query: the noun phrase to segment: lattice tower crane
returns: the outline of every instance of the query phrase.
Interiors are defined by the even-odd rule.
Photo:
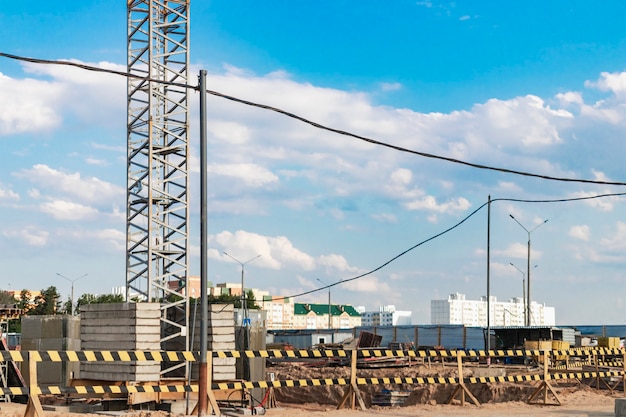
[[[126,297],[127,301],[158,302],[161,306],[161,348],[168,350],[188,350],[188,329],[189,303],[186,288],[189,266],[188,244],[189,240],[189,112],[189,89],[185,87],[189,77],[189,0],[127,0],[128,28],[127,46],[128,50],[127,70],[140,78],[128,77],[127,94],[127,234]],[[178,375],[185,362],[165,365],[161,375]]]

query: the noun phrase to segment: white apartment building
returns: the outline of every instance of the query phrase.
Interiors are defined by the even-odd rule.
[[[361,314],[361,326],[387,326],[408,325],[412,324],[412,311],[404,311],[396,310],[395,305],[383,305],[385,306],[380,306],[378,311],[366,311],[365,306],[359,306],[355,309]]]
[[[448,300],[431,300],[431,324],[462,324],[468,326],[487,327],[487,297],[483,296],[480,300],[467,300],[464,294],[455,293],[449,295]],[[491,296],[489,305],[490,311],[490,326],[525,326],[524,300],[520,297],[513,298],[506,302],[498,302],[495,296]],[[555,326],[555,308],[546,306],[535,302],[531,302],[531,326]]]
[[[270,330],[289,329],[294,329],[294,306],[293,299],[287,297],[273,296],[265,295],[261,301],[256,303],[266,312],[266,320],[265,327]]]

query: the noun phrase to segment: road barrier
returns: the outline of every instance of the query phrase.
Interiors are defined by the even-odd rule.
[[[549,381],[580,379],[595,379],[597,388],[602,384],[612,390],[621,382],[626,396],[626,351],[622,348],[571,348],[562,350],[539,350],[523,349],[501,350],[441,350],[437,349],[415,350],[366,349],[350,350],[333,349],[238,351],[209,351],[209,369],[212,364],[212,358],[253,358],[300,359],[330,358],[350,360],[350,378],[334,378],[258,381],[209,382],[210,390],[244,390],[258,388],[266,389],[329,386],[344,386],[348,387],[338,408],[343,407],[349,399],[353,409],[357,401],[362,408],[366,408],[358,387],[364,385],[401,385],[453,384],[457,386],[448,404],[460,394],[461,405],[465,403],[466,394],[476,405],[480,405],[466,384],[540,382],[539,386],[527,401],[532,404],[543,392],[543,404],[548,404],[548,394],[552,394],[557,404],[562,403]],[[29,399],[26,416],[43,417],[38,395],[67,395],[98,396],[108,394],[156,393],[198,393],[198,385],[189,383],[163,385],[159,384],[80,386],[38,386],[36,363],[41,362],[82,362],[183,361],[192,362],[200,360],[199,352],[180,351],[0,351],[0,361],[29,362],[29,387],[0,387],[2,395],[28,395]],[[458,375],[454,377],[358,377],[358,359],[391,358],[436,358],[443,361],[456,361]],[[463,360],[474,362],[496,358],[508,358],[523,357],[544,372],[505,376],[463,377]],[[570,367],[583,365],[595,367],[593,371],[577,372],[557,372]],[[606,382],[607,378],[613,379],[613,384]],[[566,358],[558,362],[556,358]],[[603,369],[608,367],[621,369]]]

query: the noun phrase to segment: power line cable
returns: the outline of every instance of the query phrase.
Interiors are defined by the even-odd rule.
[[[375,273],[391,263],[422,245],[444,235],[458,227],[472,217],[490,203],[485,202],[460,221],[448,228],[412,246],[396,255],[377,267],[360,275],[346,279],[340,280],[334,283],[318,288],[289,296],[282,297],[282,299],[299,297],[327,289],[344,283],[353,281]],[[622,196],[626,196],[626,193],[611,193],[609,194],[603,194],[592,196],[570,198],[543,200],[536,200],[505,198],[496,198],[491,200],[491,204],[498,201],[505,201],[525,203],[555,203],[577,201],[601,198]]]
[[[355,138],[366,142],[400,151],[417,155],[428,158],[436,159],[481,169],[490,170],[506,173],[555,181],[607,185],[615,185],[624,186],[626,183],[622,182],[592,180],[549,176],[473,163],[461,160],[408,149],[342,130],[329,127],[278,108],[253,102],[207,89],[206,93],[238,103],[275,112],[300,121],[320,129]],[[90,66],[69,61],[28,58],[0,52],[0,56],[16,60],[40,64],[61,65],[71,66],[91,71],[107,73],[175,86],[198,90],[197,86],[149,78],[125,72]],[[407,253],[424,244],[447,233],[459,226],[487,205],[488,201],[475,210],[455,225],[413,246],[390,259],[381,265],[363,274],[322,287],[283,298],[293,298],[298,297],[319,291],[347,282],[359,279],[376,272]],[[575,201],[614,196],[626,195],[626,193],[614,193],[593,196],[553,200],[532,200],[510,199],[504,198],[491,200],[491,202],[504,201],[542,203]]]
[[[427,158],[441,160],[474,168],[554,181],[591,184],[625,186],[626,182],[593,180],[577,178],[559,177],[537,174],[529,172],[474,163],[458,159],[409,149],[339,129],[326,126],[282,109],[242,99],[215,91],[206,89],[206,93],[218,97],[242,104],[278,113],[310,125],[316,128],[337,134],[354,138],[368,143]],[[33,58],[28,58],[0,52],[0,56],[12,59],[39,64],[62,65],[71,66],[91,71],[113,74],[163,84],[198,90],[198,86],[194,86],[182,83],[170,82],[162,80],[143,77],[139,75],[115,70],[100,68],[68,61],[56,60],[48,60]]]

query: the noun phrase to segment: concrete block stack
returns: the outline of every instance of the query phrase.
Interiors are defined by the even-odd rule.
[[[208,309],[208,324],[207,347],[209,351],[230,351],[236,349],[235,338],[235,331],[234,308],[232,304],[209,304]],[[213,380],[218,381],[232,380],[236,378],[236,358],[213,358],[213,372],[212,376]],[[199,351],[200,347],[200,320],[198,316],[194,325],[193,351]],[[192,370],[192,379],[197,380],[198,376],[198,365],[194,363]]]
[[[160,343],[161,324],[160,319],[160,303],[114,303],[112,304],[93,304],[81,306],[80,334],[83,350],[102,351],[116,351],[121,350],[132,351],[161,350]],[[160,362],[146,361],[134,361],[132,362],[82,362],[80,369],[81,378],[108,381],[125,381],[134,382],[159,381],[161,366]]]
[[[80,322],[77,316],[57,315],[54,316],[23,316],[21,323],[22,328],[21,341],[21,350],[26,351],[81,351],[80,328]],[[79,362],[53,362],[47,361],[37,363],[37,384],[42,385],[55,385],[68,386],[71,379],[79,377]],[[30,382],[29,364],[26,360],[21,367],[23,376],[27,386]]]

